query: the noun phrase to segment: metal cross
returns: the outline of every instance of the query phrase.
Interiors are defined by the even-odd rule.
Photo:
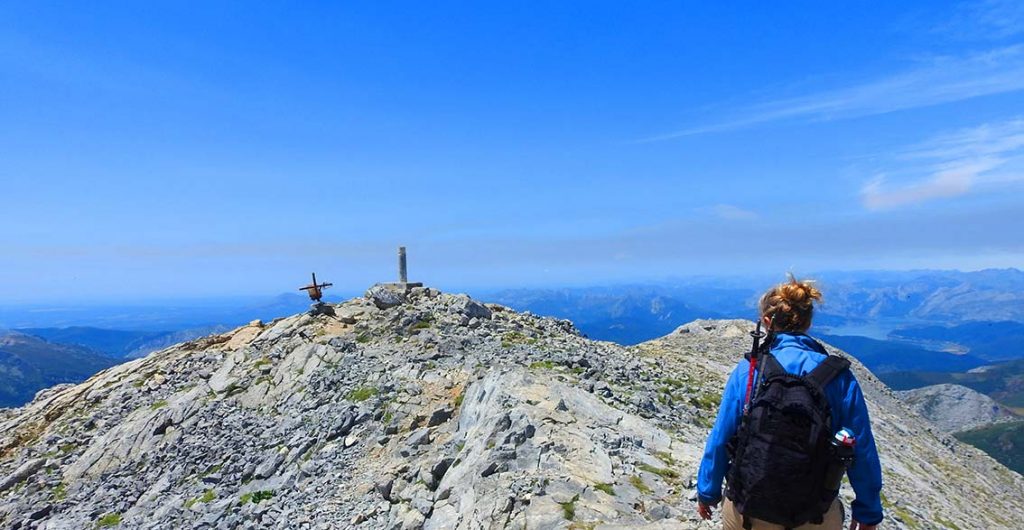
[[[323,290],[334,285],[331,283],[317,283],[315,272],[312,275],[312,283],[299,289],[306,291],[312,301],[320,302],[323,294]]]

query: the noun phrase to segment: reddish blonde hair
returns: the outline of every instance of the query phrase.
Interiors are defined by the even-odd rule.
[[[759,306],[762,318],[767,316],[772,322],[773,331],[796,333],[804,333],[809,329],[813,317],[814,301],[822,302],[822,293],[814,285],[812,280],[799,281],[790,273],[787,282],[780,283],[767,291],[760,299]]]

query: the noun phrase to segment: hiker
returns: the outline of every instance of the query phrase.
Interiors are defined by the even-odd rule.
[[[707,441],[698,476],[698,515],[706,520],[712,517],[712,510],[722,499],[722,485],[728,474],[722,511],[723,529],[818,529],[837,530],[843,527],[844,511],[836,492],[844,470],[855,493],[850,530],[874,530],[883,518],[880,494],[882,484],[881,470],[863,394],[845,358],[829,355],[821,345],[806,334],[811,324],[814,304],[823,298],[811,281],[797,281],[791,274],[788,281],[769,289],[759,301],[761,322],[768,332],[763,346],[755,336],[752,353],[738,363],[726,384],[717,419]],[[836,454],[846,448],[846,458],[840,462]]]

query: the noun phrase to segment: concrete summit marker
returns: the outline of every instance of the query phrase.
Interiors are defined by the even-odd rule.
[[[401,288],[406,291],[411,288],[423,286],[422,282],[408,282],[407,256],[406,247],[401,245],[398,249],[398,281],[394,283],[389,283],[385,285]]]

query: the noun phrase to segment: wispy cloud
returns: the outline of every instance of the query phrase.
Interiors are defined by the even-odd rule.
[[[777,121],[792,120],[821,121],[853,118],[880,114],[965,100],[983,96],[1024,90],[1024,45],[1018,44],[971,55],[958,57],[934,57],[906,71],[843,88],[747,106],[731,116],[722,119],[643,139],[639,142],[655,142],[706,133],[729,131]]]
[[[718,204],[702,210],[722,220],[751,220],[759,218],[757,213],[731,204]]]
[[[1018,0],[981,0],[962,4],[956,11],[951,19],[935,28],[938,32],[964,39],[977,40],[989,40],[1013,37],[1024,33],[1024,4]]]
[[[891,188],[886,188],[886,180],[884,176],[877,176],[867,183],[861,191],[862,201],[865,207],[873,210],[890,208],[927,201],[933,199],[953,197],[969,192],[973,181],[973,174],[969,172],[951,172],[936,175],[923,181],[906,184]]]
[[[887,209],[968,194],[973,191],[998,190],[1010,184],[1024,182],[1024,119],[1019,118],[1002,122],[983,125],[935,137],[925,142],[899,151],[892,158],[894,172],[909,176],[894,184],[886,174],[877,175],[869,180],[861,190],[862,205],[871,210]]]

